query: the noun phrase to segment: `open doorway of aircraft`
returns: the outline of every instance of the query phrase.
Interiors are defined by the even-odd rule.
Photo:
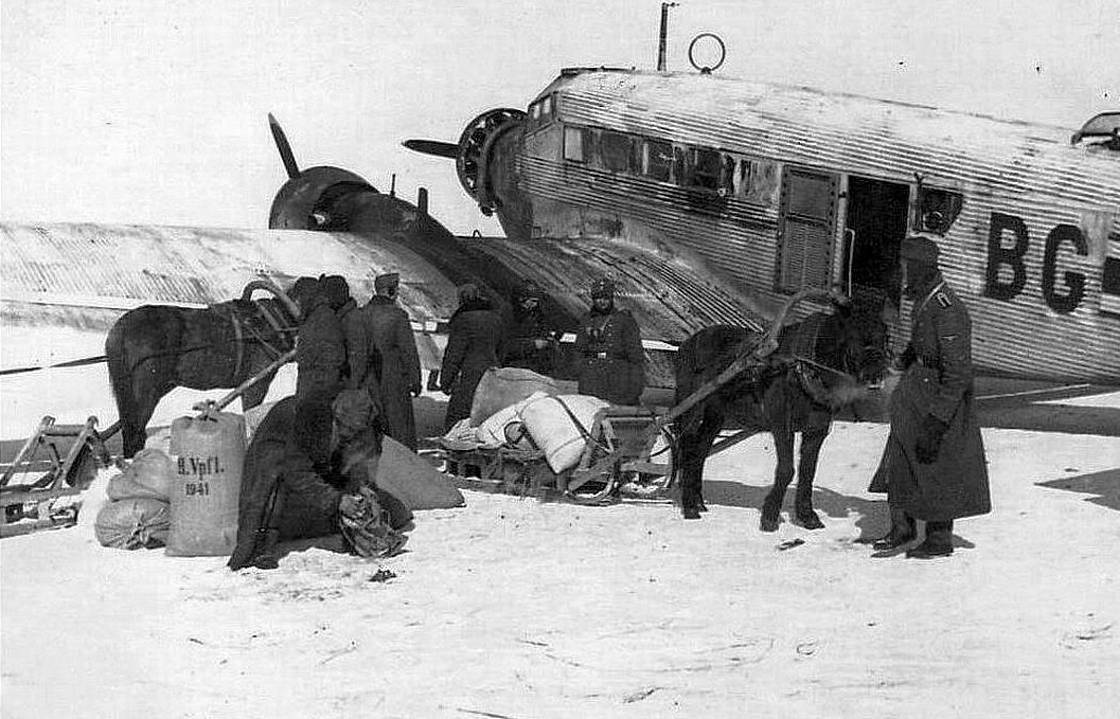
[[[406,147],[453,162],[461,184],[483,213],[496,215],[507,237],[456,237],[429,214],[425,190],[412,204],[341,168],[322,166],[300,169],[278,123],[270,121],[289,178],[274,198],[267,231],[71,224],[1,225],[4,324],[60,324],[103,333],[122,312],[142,304],[206,305],[237,297],[247,282],[262,277],[282,286],[305,274],[342,274],[361,303],[372,293],[373,277],[388,270],[401,273],[400,303],[412,318],[426,368],[438,367],[437,336],[455,307],[456,285],[472,280],[503,304],[525,278],[543,287],[556,327],[572,332],[594,278],[609,274],[619,287],[620,302],[635,315],[651,358],[649,383],[669,387],[673,377],[667,351],[699,328],[721,322],[760,328],[786,297],[806,288],[878,293],[892,308],[894,346],[906,342],[909,309],[899,295],[898,244],[911,231],[931,233],[940,246],[944,274],[972,312],[976,371],[1017,377],[1120,385],[1120,112],[1098,115],[1076,130],[723,76],[714,67],[669,72],[660,53],[658,69],[567,67],[524,106],[484,111],[468,123],[457,142],[409,140]],[[791,320],[818,308],[807,302]]]

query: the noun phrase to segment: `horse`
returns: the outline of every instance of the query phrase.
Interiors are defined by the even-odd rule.
[[[303,295],[315,291],[315,279],[300,278],[289,297],[267,281],[257,280],[248,284],[242,297],[203,309],[147,304],[128,311],[113,324],[106,338],[105,351],[111,385],[120,420],[124,457],[129,458],[145,446],[146,426],[161,398],[177,386],[198,389],[233,388],[260,372],[294,347]],[[242,402],[245,409],[257,406],[263,401],[276,369],[243,391]],[[275,299],[251,300],[254,289],[265,288],[277,295]]]
[[[802,433],[795,507],[796,521],[810,530],[824,527],[812,504],[812,485],[819,453],[837,411],[862,396],[867,384],[883,378],[888,364],[887,308],[881,296],[865,294],[854,297],[849,303],[834,302],[832,313],[818,312],[777,332],[778,348],[764,360],[752,365],[680,416],[676,425],[680,462],[681,508],[685,519],[698,519],[705,508],[702,493],[703,466],[715,439],[725,425],[736,424],[749,434],[768,430],[774,438],[777,460],[773,486],[764,500],[761,517],[762,531],[777,531],[784,495],[794,475],[794,434]],[[678,348],[676,369],[676,400],[678,404],[730,366],[743,350],[763,341],[759,334],[742,327],[719,325],[699,330]]]

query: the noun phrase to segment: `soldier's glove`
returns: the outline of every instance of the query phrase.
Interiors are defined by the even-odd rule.
[[[339,527],[344,540],[350,550],[362,557],[385,557],[398,553],[407,540],[407,536],[400,534],[391,528],[388,513],[381,508],[373,491],[365,486],[359,488],[357,494],[344,494],[339,503]]]
[[[908,344],[905,350],[895,361],[895,365],[898,370],[904,371],[907,369],[917,361],[917,353],[913,346]]]
[[[938,456],[943,438],[948,428],[947,424],[933,415],[925,415],[920,426],[915,449],[916,458],[920,464],[929,464],[935,462]]]
[[[415,397],[419,397],[422,393],[422,389],[421,384],[417,383],[410,386],[409,391],[411,395]]]

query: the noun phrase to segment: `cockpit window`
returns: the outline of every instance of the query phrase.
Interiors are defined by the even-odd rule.
[[[528,121],[530,129],[542,126],[551,122],[554,118],[554,98],[552,94],[539,99],[530,105],[528,109],[528,113],[529,117]]]

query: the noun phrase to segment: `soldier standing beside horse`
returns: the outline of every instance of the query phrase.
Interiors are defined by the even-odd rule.
[[[938,246],[930,239],[918,236],[905,239],[900,252],[904,264],[906,296],[914,302],[910,344],[900,360],[905,373],[890,400],[891,430],[880,464],[869,489],[873,492],[887,492],[892,523],[890,531],[872,545],[876,549],[891,552],[916,540],[916,518],[926,521],[927,539],[906,553],[908,557],[923,558],[951,555],[953,520],[988,513],[991,507],[984,448],[974,408],[971,357],[971,326],[968,311],[944,280],[938,268]]]

